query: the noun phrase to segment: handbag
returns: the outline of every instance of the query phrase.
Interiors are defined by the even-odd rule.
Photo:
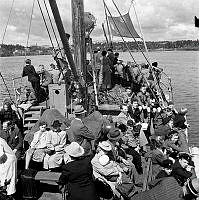
[[[98,178],[97,177],[94,181],[95,186],[97,195],[102,198],[107,199],[111,199],[113,196],[113,192],[109,184],[102,179]]]

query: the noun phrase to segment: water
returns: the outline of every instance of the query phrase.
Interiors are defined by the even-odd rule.
[[[174,101],[177,109],[184,107],[188,108],[188,121],[190,125],[189,133],[190,139],[189,137],[190,144],[194,145],[199,146],[199,52],[195,51],[166,51],[164,52],[150,52],[150,57],[152,61],[158,61],[159,67],[163,68],[165,73],[167,73],[169,77],[171,77],[173,87],[174,97]],[[24,57],[10,57],[8,58],[0,58],[0,70],[11,93],[13,93],[12,82],[12,78],[18,77],[21,75],[24,63]],[[50,56],[34,56],[30,57],[33,65],[37,68],[39,64],[44,64],[49,69],[49,64],[53,62],[53,58]],[[0,77],[0,104],[7,95],[6,89]],[[133,53],[135,58],[138,63],[145,62],[143,56],[139,53]],[[131,60],[129,54],[125,52],[126,53],[120,53],[120,58],[124,60]]]

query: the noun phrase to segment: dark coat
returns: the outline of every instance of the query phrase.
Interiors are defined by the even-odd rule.
[[[162,164],[163,160],[167,159],[166,155],[165,155],[160,151],[157,149],[156,149],[152,151],[152,159],[151,157],[152,161],[152,174],[153,178],[155,178],[157,174],[161,171],[162,167]]]
[[[151,189],[147,191],[141,192],[129,199],[132,200],[182,200],[183,198],[183,194],[182,187],[178,185],[177,181],[172,177],[170,177],[163,179],[159,179],[159,182],[157,182],[156,186]]]
[[[70,162],[63,166],[63,171],[60,177],[59,182],[60,185],[65,185],[66,183],[68,187],[68,191],[69,195],[67,199],[70,200],[99,200],[99,199],[96,194],[95,186],[93,180],[93,171],[89,156],[81,159]]]
[[[28,76],[28,81],[32,82],[36,82],[40,80],[40,78],[38,74],[37,74],[33,65],[28,65],[24,66],[22,74],[22,77],[27,76]]]
[[[167,177],[171,176],[169,175],[163,170],[162,170],[157,174],[156,179],[158,179]]]
[[[184,184],[188,178],[190,178],[192,175],[192,173],[183,168],[180,164],[178,160],[176,160],[172,167],[172,174],[176,179],[178,181],[180,185],[184,185]]]
[[[9,121],[13,122],[13,124],[18,124],[19,120],[17,115],[15,111],[11,109],[7,110],[7,111],[3,109],[0,111],[0,120],[2,125],[4,123],[2,122]]]

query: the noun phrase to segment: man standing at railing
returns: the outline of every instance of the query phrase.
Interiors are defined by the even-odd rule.
[[[31,60],[29,59],[28,58],[25,62],[26,64],[23,69],[22,76],[22,77],[27,76],[28,76],[28,80],[31,84],[33,89],[34,89],[35,95],[37,99],[38,102],[40,102],[40,78],[38,74],[37,74],[33,65],[31,65]]]

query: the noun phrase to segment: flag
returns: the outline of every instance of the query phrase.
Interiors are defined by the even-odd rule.
[[[129,13],[126,14],[120,17],[114,17],[108,16],[108,18],[112,35],[120,37],[120,36],[124,37],[133,38],[140,38],[140,37],[136,31],[132,23],[131,19],[129,15]],[[123,22],[125,21],[126,23]],[[128,29],[127,27],[128,25]]]
[[[199,20],[195,15],[195,27],[199,27]]]

